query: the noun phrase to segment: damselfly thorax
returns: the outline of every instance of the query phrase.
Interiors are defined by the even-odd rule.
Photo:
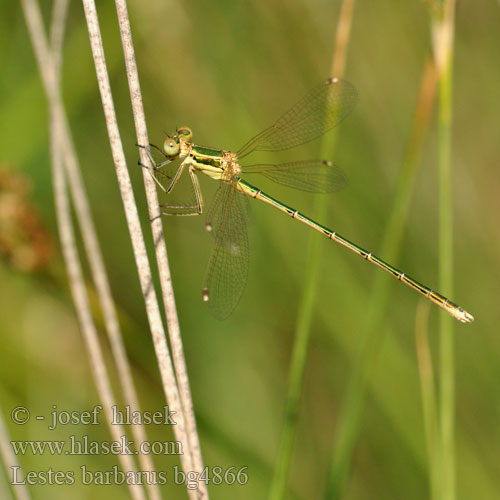
[[[236,176],[240,175],[242,169],[238,162],[238,158],[236,154],[226,150],[220,150],[194,145],[192,143],[190,153],[187,161],[198,171],[216,180],[221,180],[225,182],[233,182]]]

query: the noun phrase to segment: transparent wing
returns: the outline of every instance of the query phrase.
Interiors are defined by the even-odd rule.
[[[353,108],[358,98],[357,90],[350,82],[336,78],[330,78],[315,87],[290,109],[273,125],[254,137],[237,153],[240,158],[256,150],[263,151],[276,151],[291,148],[308,142],[320,136],[338,124]]]
[[[214,237],[214,247],[209,262],[203,292],[203,296],[213,316],[221,320],[226,319],[232,312],[240,300],[247,280],[249,265],[249,248],[247,230],[247,214],[246,197],[235,189],[231,184],[221,183],[211,207],[207,215],[206,228],[211,231]]]
[[[279,164],[265,164],[242,167],[244,175],[257,173],[261,174],[275,182],[283,185],[304,191],[318,193],[332,193],[344,188],[347,182],[344,173],[330,162],[325,160],[305,160],[301,161]]]

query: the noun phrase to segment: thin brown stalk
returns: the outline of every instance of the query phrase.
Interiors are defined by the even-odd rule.
[[[155,183],[149,172],[144,169],[143,176],[150,218],[162,293],[168,328],[169,335],[177,381],[186,423],[186,427],[194,467],[197,472],[203,471],[203,463],[194,413],[192,400],[183,349],[179,323],[176,307],[161,216],[159,217],[159,205]],[[125,0],[115,0],[125,61],[138,144],[149,144],[145,117],[130,24]],[[143,148],[140,148],[141,162],[145,165],[149,165],[149,159]],[[209,498],[205,483],[201,482],[199,489],[202,498]]]
[[[53,6],[49,37],[50,35],[50,46],[52,51],[52,55],[54,67],[53,70],[58,78],[60,77],[60,72],[63,50],[64,35],[66,24],[66,18],[69,4],[69,0],[55,0]]]
[[[50,74],[50,55],[45,55],[45,51],[49,50],[47,41],[42,31],[37,37],[38,41],[38,59],[49,100],[49,104],[61,125],[60,138],[61,154],[64,160],[72,197],[75,204],[75,210],[79,223],[93,278],[103,313],[106,329],[117,368],[119,377],[126,400],[132,411],[139,410],[138,398],[134,385],[111,293],[106,271],[91,215],[76,154],[72,142],[71,136],[60,93],[58,73],[61,56],[64,28],[64,21],[67,8],[68,0],[57,0],[54,6],[51,30],[51,40],[53,64],[52,72],[54,76]],[[131,427],[135,440],[139,443],[146,440],[146,435],[142,425],[136,425]],[[139,459],[143,470],[153,471],[154,467],[151,456],[140,454]],[[158,484],[147,484],[151,499],[158,500],[160,496]]]
[[[165,394],[171,410],[176,411],[176,424],[173,429],[176,438],[182,445],[184,453],[180,457],[182,465],[185,471],[194,471],[191,458],[191,454],[186,432],[184,415],[175,378],[171,359],[167,344],[156,293],[153,286],[152,275],[134,196],[124,154],[118,127],[105,59],[95,3],[93,0],[83,0],[90,41],[106,122],[110,144],[130,235],[149,322]],[[196,490],[187,490],[191,498],[200,498],[200,492]],[[156,210],[156,215],[159,215],[159,206]]]
[[[13,451],[11,446],[11,442],[1,411],[0,414],[0,455],[2,458],[3,463],[5,467],[5,477],[12,478],[14,471],[17,471],[16,477],[22,477],[21,468],[16,456]],[[12,492],[16,500],[30,500],[29,492],[25,484],[21,483],[13,486],[12,488]]]
[[[84,191],[79,165],[71,138],[67,121],[65,120],[63,132],[64,137],[61,152],[64,158],[70,191],[75,207],[75,212],[78,218],[85,249],[89,260],[90,269],[100,305],[102,309],[105,327],[112,353],[117,369],[119,379],[124,395],[124,399],[132,412],[140,410],[139,400],[133,379],[130,365],[124,344],[121,330],[111,292],[107,274],[99,244],[88,206],[88,200]],[[131,431],[136,442],[140,443],[148,440],[143,425],[132,425]],[[139,454],[138,458],[143,470],[154,471],[155,469],[151,456],[146,454]],[[157,483],[147,484],[151,500],[157,500],[161,498]]]
[[[86,293],[83,275],[76,247],[70,212],[69,201],[67,197],[62,159],[59,149],[62,124],[54,108],[50,108],[51,152],[56,210],[58,225],[63,253],[69,277],[71,291],[77,314],[91,363],[95,383],[108,421],[111,434],[114,440],[120,441],[121,436],[126,434],[122,425],[111,425],[112,418],[111,409],[115,402],[101,350]],[[57,78],[54,69],[52,55],[45,38],[41,14],[37,4],[34,0],[23,0],[22,5],[35,52],[47,93],[54,97]],[[124,470],[136,471],[135,465],[129,455],[121,454],[119,459]],[[128,485],[132,497],[137,500],[145,499],[144,490],[138,485]]]
[[[347,47],[350,37],[350,33],[352,25],[352,18],[355,2],[355,0],[344,0],[342,4],[337,28],[335,44],[335,49],[332,62],[332,71],[331,75],[339,77],[344,74],[347,52]]]
[[[62,103],[59,88],[56,101],[54,104],[60,114],[63,127],[61,137],[62,151],[71,194],[75,207],[85,248],[89,262],[92,276],[103,313],[106,330],[117,369],[119,378],[126,401],[132,412],[141,410],[124,344],[112,296],[104,261],[90,211],[89,204],[85,191],[78,160],[73,144],[69,127]],[[130,429],[137,444],[148,440],[143,425],[135,425]],[[149,454],[139,454],[139,460],[143,470],[154,471],[154,464]],[[57,30],[51,29],[53,54],[57,54],[57,43],[62,44],[62,29]],[[151,500],[159,500],[161,497],[158,485],[154,482],[146,484]],[[53,23],[62,18],[60,12],[58,17],[55,11],[53,18]],[[58,0],[58,3],[67,3],[68,0]],[[57,37],[53,32],[59,33]]]
[[[120,441],[122,435],[126,434],[125,429],[119,425],[111,425],[112,419],[112,406],[116,405],[116,401],[113,395],[108,374],[106,369],[86,293],[83,275],[76,247],[75,239],[72,225],[70,209],[61,155],[59,148],[59,138],[62,127],[53,113],[51,113],[51,150],[54,186],[55,199],[59,231],[62,248],[70,280],[70,286],[78,317],[91,363],[93,376],[102,402],[112,437],[116,441]],[[118,457],[125,471],[136,471],[135,465],[129,455],[120,453]],[[134,499],[141,500],[146,498],[141,486],[133,484],[127,484]]]
[[[91,215],[78,161],[58,87],[56,91],[56,102],[52,105],[58,109],[63,127],[61,133],[61,149],[68,177],[71,195],[74,202],[83,240],[88,258],[93,279],[103,314],[106,330],[117,369],[120,383],[127,403],[132,412],[140,411],[139,403],[116,312],[102,254]],[[52,52],[54,60],[54,71],[58,73],[61,59],[65,20],[69,0],[56,0],[54,6],[50,33]],[[131,431],[136,443],[143,443],[147,438],[143,425],[133,425]],[[143,470],[154,471],[154,465],[150,455],[139,453],[139,461]],[[157,482],[147,482],[146,487],[152,500],[159,500],[161,496]]]

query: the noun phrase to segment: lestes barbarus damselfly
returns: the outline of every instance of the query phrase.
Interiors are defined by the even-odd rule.
[[[203,199],[196,173],[202,173],[221,183],[207,215],[206,228],[213,235],[215,243],[210,259],[202,297],[208,304],[211,312],[217,319],[225,319],[231,314],[239,301],[247,280],[249,264],[249,249],[247,233],[247,217],[246,196],[263,201],[312,228],[376,265],[406,285],[412,288],[462,322],[471,322],[475,319],[460,306],[338,234],[263,192],[243,179],[241,175],[259,173],[280,184],[310,192],[329,193],[341,189],[346,181],[341,171],[325,160],[310,160],[276,164],[240,165],[239,161],[254,151],[280,151],[301,145],[319,137],[335,126],[353,109],[358,97],[355,87],[348,82],[337,78],[329,78],[308,93],[271,126],[252,138],[236,154],[230,151],[199,146],[191,142],[193,132],[187,127],[179,127],[174,135],[166,138],[162,150],[152,144],[145,148],[151,161],[153,177],[166,196],[167,203],[162,206],[164,215],[197,215],[203,212]],[[175,202],[173,194],[182,178],[186,180],[190,199],[183,202]],[[183,160],[173,171],[169,164],[177,159]],[[186,169],[188,175],[181,176]]]

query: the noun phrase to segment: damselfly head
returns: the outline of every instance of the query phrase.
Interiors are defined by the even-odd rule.
[[[185,146],[187,145],[185,144],[190,142],[192,137],[192,132],[190,128],[184,126],[178,127],[176,133],[172,136],[167,136],[164,142],[163,148],[167,156],[173,159],[177,157],[181,153],[185,151],[186,147],[182,148],[183,144]]]

